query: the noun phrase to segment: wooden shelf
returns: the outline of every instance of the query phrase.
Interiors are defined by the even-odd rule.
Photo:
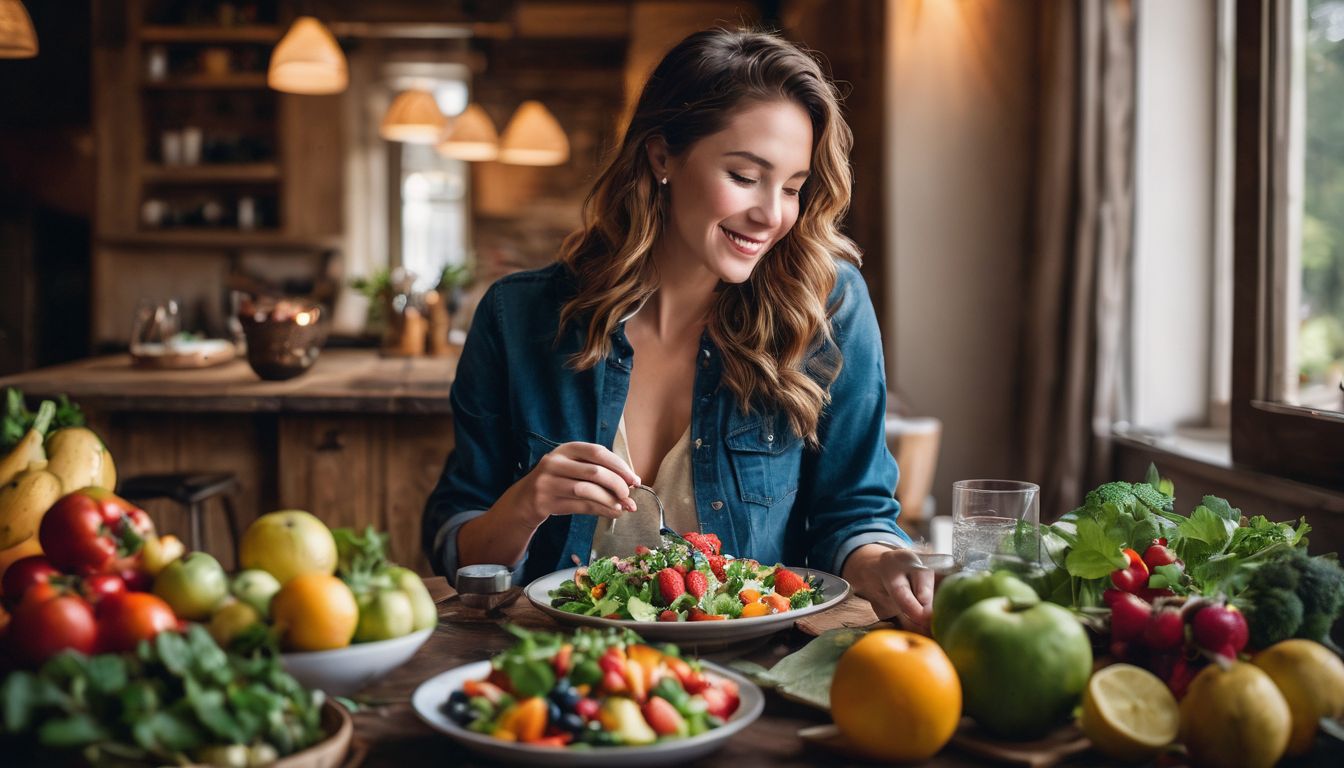
[[[336,249],[342,245],[342,238],[337,236],[317,237],[293,237],[274,230],[245,231],[224,229],[205,229],[179,228],[103,237],[99,241],[104,245],[114,247],[163,248],[235,249],[248,248],[285,248],[297,250],[320,251]]]
[[[255,25],[230,27],[198,26],[167,26],[149,25],[140,28],[140,37],[143,42],[169,43],[277,43],[285,32],[279,25]]]
[[[161,90],[264,90],[268,87],[266,72],[240,72],[223,75],[187,75],[171,77],[161,80],[144,80],[143,85],[146,89]]]
[[[156,183],[180,183],[185,184],[215,182],[250,183],[266,183],[278,181],[280,177],[280,169],[276,163],[249,163],[227,164],[220,163],[189,166],[168,166],[153,164],[142,166],[142,181]]]

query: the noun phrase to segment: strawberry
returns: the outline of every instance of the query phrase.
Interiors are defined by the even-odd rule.
[[[665,604],[670,604],[686,591],[686,585],[681,575],[671,568],[664,568],[657,573],[657,582],[660,594]]]
[[[600,711],[600,704],[596,699],[584,697],[580,699],[575,706],[575,712],[586,721],[597,719]]]
[[[714,534],[704,534],[696,532],[689,532],[682,537],[698,550],[707,556],[720,554],[722,545],[718,537]]]
[[[685,564],[681,563],[677,563],[671,567],[675,571],[680,575],[684,577],[685,573],[687,572],[687,568]]]
[[[783,596],[789,597],[799,590],[808,588],[807,584],[800,576],[793,572],[781,567],[775,573],[775,579],[774,586],[775,592]]]
[[[601,688],[608,694],[616,694],[625,693],[628,688],[627,680],[622,671],[612,670],[607,670],[603,676]]]
[[[708,714],[727,720],[737,708],[739,704],[739,699],[738,695],[719,687],[712,686],[702,691],[700,695],[706,703]]]
[[[726,558],[720,554],[707,555],[707,560],[714,575],[722,582],[726,582],[727,578],[725,569],[726,563]]]
[[[708,586],[707,578],[701,571],[689,571],[685,577],[685,587],[686,591],[692,594],[696,599],[700,599],[707,592]]]
[[[635,548],[635,556],[650,554],[651,550],[647,546],[641,545],[637,545]]]
[[[693,606],[688,613],[688,621],[708,621],[725,620],[727,616],[716,614],[711,614]]]
[[[679,621],[679,616],[677,612],[670,610],[663,610],[658,617],[658,621],[663,622],[675,622]]]
[[[685,720],[670,702],[660,697],[655,696],[650,698],[643,706],[642,713],[649,726],[660,736],[686,735],[688,727]]]

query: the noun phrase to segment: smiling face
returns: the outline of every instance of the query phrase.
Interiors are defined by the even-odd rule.
[[[662,254],[675,260],[692,259],[697,272],[701,268],[726,283],[744,283],[764,255],[787,234],[797,221],[800,205],[799,193],[809,171],[813,142],[812,124],[805,109],[790,100],[751,103],[735,113],[721,131],[704,137],[679,156],[668,156],[650,147],[650,158],[656,173],[669,179],[665,193],[669,196]]]

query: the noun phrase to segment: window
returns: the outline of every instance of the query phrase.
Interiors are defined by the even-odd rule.
[[[1344,487],[1344,399],[1339,388],[1344,369],[1344,121],[1344,3],[1339,0],[1238,0],[1236,11],[1236,82],[1232,448],[1236,462],[1272,473],[1335,487]]]
[[[414,291],[426,291],[435,287],[444,268],[450,265],[464,265],[467,261],[467,163],[439,155],[432,145],[405,144],[400,147],[400,265],[415,276]]]

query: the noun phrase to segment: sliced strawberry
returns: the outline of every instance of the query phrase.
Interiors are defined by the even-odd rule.
[[[684,719],[671,703],[661,697],[653,696],[645,703],[642,709],[642,713],[649,726],[660,736],[684,735],[687,730],[687,725]]]
[[[580,698],[575,707],[575,712],[586,721],[596,719],[599,715],[601,706],[595,698]]]
[[[727,582],[726,569],[726,565],[727,559],[721,555],[715,554],[707,556],[707,560],[710,566],[711,570],[720,581]]]
[[[739,697],[719,687],[708,687],[699,694],[706,702],[708,714],[727,720],[737,708],[739,704]]]
[[[656,578],[659,591],[664,603],[669,605],[687,591],[684,577],[672,568],[664,568],[658,572]]]
[[[647,546],[641,545],[637,545],[635,548],[635,555],[645,555],[650,553],[652,551]]]
[[[607,670],[603,676],[601,686],[605,693],[612,694],[625,693],[628,687],[626,678],[622,671],[612,670]]]
[[[701,599],[707,591],[708,587],[707,577],[701,571],[689,571],[685,577],[685,587],[687,592],[697,599]]]
[[[717,555],[721,553],[722,545],[716,534],[704,534],[697,532],[688,532],[682,537],[698,550],[706,555]]]
[[[573,649],[573,645],[569,643],[564,643],[552,660],[553,667],[556,675],[560,677],[567,675],[571,664]]]
[[[670,610],[663,610],[658,617],[658,621],[663,622],[676,622],[680,620],[679,614],[677,612]]]

